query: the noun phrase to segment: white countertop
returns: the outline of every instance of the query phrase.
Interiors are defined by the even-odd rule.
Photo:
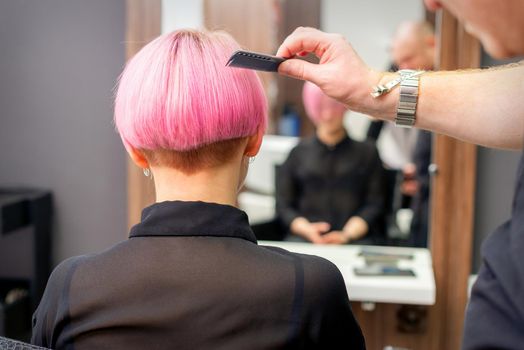
[[[353,301],[425,305],[431,305],[435,303],[435,283],[431,256],[428,249],[395,247],[344,245],[319,245],[308,243],[277,241],[259,241],[259,245],[274,246],[293,252],[320,256],[334,263],[340,270],[345,281],[349,297]],[[354,267],[363,267],[365,263],[364,258],[359,255],[363,247],[368,250],[372,250],[392,254],[410,254],[414,258],[410,260],[399,260],[397,267],[411,269],[415,273],[415,277],[407,276],[358,276],[354,274]]]

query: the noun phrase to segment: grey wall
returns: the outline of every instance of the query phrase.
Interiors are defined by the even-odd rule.
[[[125,0],[0,0],[0,186],[21,185],[51,189],[55,196],[54,263],[70,256],[99,251],[126,237],[126,160],[124,150],[112,124],[112,89],[125,61]]]
[[[474,239],[472,273],[476,273],[481,263],[481,245],[485,238],[491,233],[501,224],[509,218],[511,214],[511,208],[516,178],[516,173],[521,152],[505,151],[478,147],[477,156],[477,175],[474,224]],[[482,63],[483,67],[495,66],[521,60],[523,58],[519,58],[509,61],[496,61],[483,52]]]

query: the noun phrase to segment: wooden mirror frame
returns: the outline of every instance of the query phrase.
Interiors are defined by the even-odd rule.
[[[434,339],[430,342],[432,349],[459,349],[461,345],[464,318],[467,301],[468,280],[471,273],[476,173],[476,146],[446,136],[438,135],[435,139],[433,161],[438,167],[432,183],[432,198],[430,248],[432,253],[437,291],[437,298],[430,322]],[[447,70],[475,68],[480,67],[481,49],[479,41],[467,33],[464,28],[452,14],[445,10],[438,13],[437,21],[438,49],[438,70]]]

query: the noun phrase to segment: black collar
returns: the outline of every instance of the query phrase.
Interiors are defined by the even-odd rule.
[[[193,202],[175,201],[166,201],[151,205],[143,210],[141,222],[133,227],[130,232],[130,238],[136,237],[159,236],[203,236],[230,237],[241,238],[256,243],[256,238],[250,227],[246,213],[232,206],[198,201]]]
[[[350,146],[352,142],[352,140],[349,136],[347,132],[345,132],[345,134],[343,138],[337,143],[333,145],[328,145],[321,141],[317,134],[315,133],[314,139],[317,144],[323,148],[329,151],[332,151],[346,146]]]

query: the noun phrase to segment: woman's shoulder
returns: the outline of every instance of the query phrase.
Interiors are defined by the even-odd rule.
[[[93,253],[69,257],[60,262],[53,270],[49,278],[46,289],[54,290],[55,292],[59,292],[58,288],[62,288],[71,284],[74,278],[79,273],[81,274],[87,270],[94,270],[99,271],[96,273],[101,273],[100,264],[107,263],[105,256],[114,256],[116,251],[121,250],[120,246],[125,246],[125,242],[121,242],[111,247],[110,247],[103,251],[98,253]]]
[[[303,275],[308,288],[316,288],[322,286],[322,288],[331,286],[336,287],[344,286],[344,281],[341,273],[337,266],[327,259],[313,255],[291,252],[285,249],[278,247],[263,246],[263,248],[268,249],[286,258],[289,262],[295,265],[297,275]]]
[[[64,260],[57,265],[52,272],[48,284],[52,282],[65,282],[70,276],[78,267],[81,264],[87,260],[92,258],[93,254],[83,255],[70,257]]]

